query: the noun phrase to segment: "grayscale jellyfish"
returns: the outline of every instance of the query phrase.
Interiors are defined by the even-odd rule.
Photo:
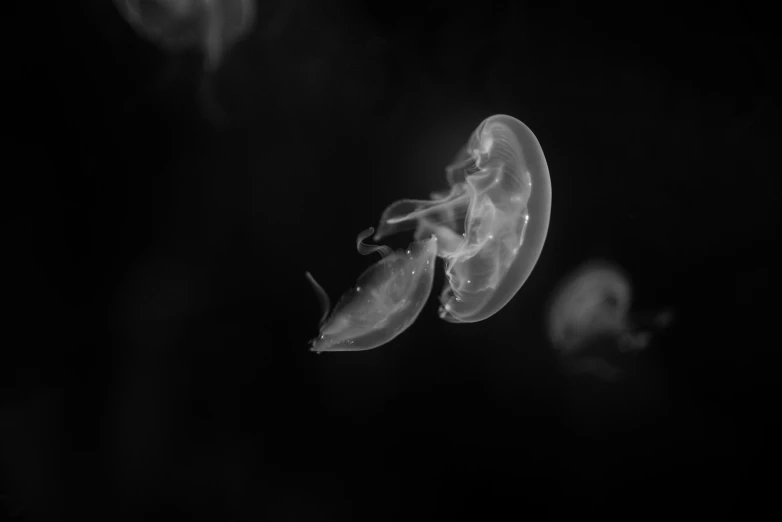
[[[255,0],[113,0],[120,14],[140,37],[153,43],[166,52],[179,52],[191,49],[200,49],[204,56],[204,74],[201,78],[199,90],[203,107],[213,118],[219,118],[219,112],[212,98],[211,75],[217,71],[228,49],[250,33],[255,23],[256,15],[256,7]]]
[[[616,348],[621,354],[642,351],[651,341],[652,330],[667,326],[673,317],[670,311],[654,315],[649,319],[632,320],[630,313],[632,301],[631,285],[628,278],[618,266],[604,261],[592,261],[585,264],[563,280],[555,291],[549,304],[548,319],[548,333],[550,341],[562,356],[567,369],[575,373],[588,373],[606,380],[614,380],[622,373],[620,362],[612,351]],[[613,349],[608,351],[595,351],[607,345]]]
[[[198,47],[205,52],[205,69],[212,72],[218,67],[226,49],[248,33],[255,21],[255,0],[114,0],[121,15],[140,36],[165,49],[176,50]]]
[[[385,257],[364,273],[355,287],[343,296],[334,311],[329,314],[329,299],[311,275],[307,274],[324,308],[319,335],[312,342],[312,351],[356,351],[378,347],[390,341],[410,326],[418,316],[431,291],[436,257],[444,260],[447,283],[441,294],[440,318],[453,323],[477,322],[491,317],[509,302],[528,278],[540,256],[547,233],[551,206],[551,185],[547,165],[540,145],[533,133],[520,121],[508,115],[494,115],[481,122],[455,161],[445,169],[450,188],[425,200],[404,199],[391,204],[384,212],[374,236],[375,241],[406,229],[415,228],[414,244],[405,253],[391,253],[387,247],[368,247],[361,242],[375,231],[371,228],[359,235],[358,248],[362,254],[378,251]]]
[[[371,227],[358,235],[357,249],[363,256],[377,251],[382,256],[381,260],[367,269],[359,278],[355,286],[342,296],[333,311],[329,314],[330,302],[326,293],[309,273],[306,274],[320,300],[323,311],[319,336],[313,340],[311,349],[316,352],[331,351],[358,351],[372,349],[388,343],[408,328],[419,315],[431,291],[437,250],[437,238],[433,236],[426,240],[416,242],[403,252],[392,252],[390,248],[383,246],[371,246],[363,244],[363,240],[375,231]]]
[[[416,225],[416,240],[434,234],[439,238],[438,256],[445,260],[447,283],[441,294],[440,318],[451,322],[465,323],[482,321],[496,313],[510,301],[530,275],[541,253],[547,234],[551,208],[551,184],[547,164],[538,140],[529,128],[517,119],[506,115],[494,115],[482,121],[454,162],[445,169],[450,190],[433,194],[430,200],[400,200],[389,206],[383,214],[374,241],[411,225]]]

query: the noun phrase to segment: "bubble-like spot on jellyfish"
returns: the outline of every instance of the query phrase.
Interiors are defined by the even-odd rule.
[[[631,319],[632,289],[628,276],[615,264],[604,261],[589,261],[563,279],[553,293],[548,308],[548,335],[552,344],[560,354],[567,369],[576,373],[588,373],[606,380],[615,380],[622,372],[620,354],[636,352],[644,349],[650,343],[652,331],[667,326],[673,316],[671,311],[654,314],[651,320],[642,318]]]
[[[440,318],[455,323],[477,322],[491,317],[509,302],[528,278],[539,258],[546,238],[551,208],[551,185],[547,164],[538,140],[524,124],[511,116],[495,114],[481,123],[446,172],[449,189],[424,200],[405,199],[395,202],[384,210],[374,237],[376,241],[405,229],[415,228],[415,241],[406,251],[392,252],[386,247],[369,247],[362,242],[375,231],[371,228],[358,235],[357,247],[361,254],[379,252],[383,258],[364,273],[355,287],[343,295],[333,312],[329,313],[328,297],[311,275],[307,274],[325,308],[320,332],[312,344],[313,351],[367,350],[385,344],[409,327],[419,314],[431,291],[436,257],[443,258],[448,282],[441,293]]]

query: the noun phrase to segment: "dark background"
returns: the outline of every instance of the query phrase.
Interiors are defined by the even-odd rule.
[[[93,1],[15,11],[7,57],[5,209],[7,336],[3,349],[0,436],[5,510],[22,520],[171,520],[408,520],[595,517],[627,519],[761,513],[776,494],[770,430],[777,421],[775,357],[779,255],[774,253],[779,225],[778,107],[770,13],[722,2],[691,10],[659,4],[594,5],[497,2],[268,2],[258,7],[258,30],[228,51],[218,72],[206,78],[197,52],[170,53],[139,39],[108,2]],[[412,328],[389,345],[369,352],[316,355],[308,351],[321,311],[303,273],[311,271],[335,300],[372,261],[355,253],[355,235],[376,222],[385,206],[402,197],[422,198],[445,187],[444,169],[483,119],[498,112],[513,115],[534,130],[547,158],[553,189],[552,224],[539,264],[516,298],[501,313],[482,323],[456,326],[439,320],[434,296]],[[674,310],[674,324],[657,335],[619,382],[564,374],[545,334],[545,305],[557,283],[580,264],[595,257],[614,261],[631,275],[637,313]],[[203,94],[208,87],[222,117],[212,117]]]

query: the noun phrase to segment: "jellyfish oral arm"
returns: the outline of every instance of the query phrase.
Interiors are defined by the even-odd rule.
[[[374,233],[374,228],[370,227],[358,234],[357,241],[357,249],[360,254],[365,255],[369,255],[377,251],[381,256],[383,258],[389,255],[392,251],[390,247],[381,245],[367,245],[362,241]]]
[[[323,324],[327,317],[331,307],[330,304],[330,300],[327,294],[310,273],[306,271],[305,275],[308,280],[311,284],[315,292],[322,309],[322,315],[320,320],[320,324]]]

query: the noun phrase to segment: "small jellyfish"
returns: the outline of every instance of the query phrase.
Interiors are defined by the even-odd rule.
[[[369,350],[388,343],[408,328],[419,315],[431,291],[437,250],[437,238],[433,236],[427,239],[416,242],[405,251],[393,252],[389,247],[365,245],[363,240],[374,233],[371,227],[358,235],[357,249],[364,256],[378,251],[382,259],[367,269],[358,279],[357,284],[342,296],[333,311],[329,310],[330,302],[326,293],[309,273],[305,274],[317,293],[323,312],[320,331],[311,344],[311,350],[316,352],[355,351]]]
[[[217,110],[211,97],[212,84],[211,77],[218,69],[226,52],[252,30],[256,15],[255,0],[114,0],[118,10],[122,16],[140,37],[153,43],[167,52],[177,53],[191,49],[200,49],[204,56],[204,71],[199,88],[202,103],[209,112]]]
[[[549,339],[562,356],[567,369],[575,373],[588,373],[606,380],[614,380],[621,374],[620,363],[613,350],[603,350],[606,346],[617,348],[619,353],[629,353],[643,350],[651,340],[651,331],[668,325],[672,316],[671,311],[655,314],[649,319],[631,319],[630,312],[632,301],[631,286],[628,278],[618,266],[604,261],[592,261],[585,264],[563,280],[555,291],[549,304],[548,319],[548,331]]]
[[[395,202],[385,209],[374,237],[375,242],[399,231],[415,228],[415,241],[406,252],[393,253],[386,247],[369,247],[361,242],[375,231],[371,228],[359,234],[358,247],[360,253],[379,252],[384,258],[364,273],[355,288],[344,295],[333,312],[329,313],[328,297],[308,273],[324,309],[320,333],[311,346],[314,351],[365,350],[383,345],[407,329],[418,316],[431,291],[436,257],[444,259],[447,282],[441,294],[440,318],[453,323],[477,322],[492,316],[509,302],[528,278],[540,256],[547,233],[551,206],[551,185],[547,165],[540,145],[533,133],[521,121],[506,115],[494,115],[481,122],[453,163],[445,169],[450,188],[425,200],[406,199]]]
[[[529,128],[517,119],[506,115],[494,115],[484,120],[477,128],[454,162],[445,169],[450,190],[433,194],[430,200],[400,200],[389,206],[383,214],[375,237],[376,241],[401,229],[416,226],[416,239],[435,234],[439,240],[438,256],[445,260],[447,283],[441,294],[440,318],[455,323],[479,322],[495,314],[509,302],[529,277],[541,253],[547,234],[550,216],[552,191],[547,163],[538,140]]]
[[[140,36],[167,50],[178,51],[190,48],[201,48],[205,55],[205,70],[212,71],[218,67],[226,50],[249,32],[254,22],[255,14],[255,0],[114,0],[121,15]]]

